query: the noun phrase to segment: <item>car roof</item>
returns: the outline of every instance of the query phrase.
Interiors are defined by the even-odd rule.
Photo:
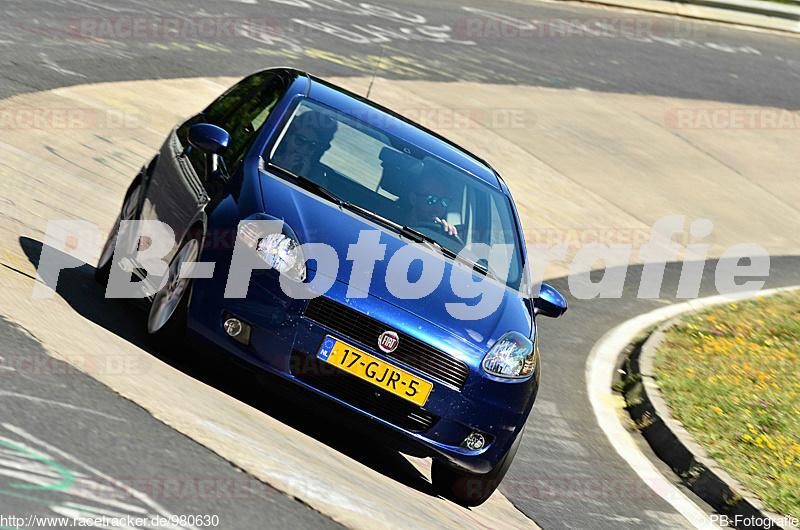
[[[343,112],[400,138],[440,158],[473,175],[505,193],[504,186],[500,185],[499,177],[491,166],[482,159],[438,134],[412,121],[389,109],[334,84],[299,70],[290,70],[296,81],[308,83],[305,92],[308,98]]]

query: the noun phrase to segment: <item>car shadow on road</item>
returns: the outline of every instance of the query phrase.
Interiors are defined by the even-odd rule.
[[[310,397],[274,375],[263,373],[257,374],[219,355],[180,343],[156,343],[146,331],[147,307],[143,301],[105,298],[105,290],[94,278],[95,267],[85,264],[78,267],[61,270],[57,278],[42,278],[45,284],[56,289],[57,294],[62,297],[77,314],[114,334],[185,374],[261,411],[284,424],[321,442],[347,456],[396,481],[431,496],[436,496],[427,478],[398,451],[390,448],[383,432],[372,438],[365,431],[359,436],[354,436],[354,431],[361,431],[361,421],[351,412],[329,403],[321,398]],[[43,247],[42,242],[26,237],[19,237],[19,245],[37,271]],[[67,257],[63,252],[48,248],[56,257]]]
[[[58,278],[57,293],[80,315],[184,373],[253,407],[292,428],[400,483],[431,496],[435,496],[428,479],[386,440],[392,433],[362,432],[363,424],[355,413],[321,398],[312,397],[276,376],[264,373],[257,374],[221,356],[189,347],[184,343],[167,345],[154,343],[146,332],[146,309],[141,302],[105,298],[103,289],[93,278],[94,268],[87,264],[76,268],[62,270]],[[625,288],[615,300],[601,297],[584,300],[575,298],[574,293],[580,285],[601,282],[606,274],[616,275],[615,269],[603,269],[547,281],[563,293],[572,308],[564,317],[554,321],[543,319],[537,321],[542,334],[541,344],[543,364],[559,364],[566,373],[584,373],[585,356],[555,359],[566,336],[587,354],[596,340],[611,327],[626,319],[681,300],[675,297],[685,264],[673,262],[665,265],[661,295],[657,298],[642,299],[636,295],[642,279],[642,265],[632,265],[622,272]],[[797,283],[797,257],[771,257],[770,277],[764,287],[775,287]],[[540,399],[561,403],[571,402],[568,388],[562,388],[552,378],[544,378],[540,392]],[[699,296],[716,295],[715,276],[718,260],[708,260],[703,265]],[[19,245],[37,270],[43,243],[23,236]],[[595,327],[576,337],[573,332],[576,322]],[[524,458],[526,445],[538,443],[536,435],[527,435],[519,458]],[[611,317],[599,321],[591,315],[598,311]],[[539,410],[534,406],[533,423],[538,422]],[[54,279],[45,278],[46,284],[55,285]]]

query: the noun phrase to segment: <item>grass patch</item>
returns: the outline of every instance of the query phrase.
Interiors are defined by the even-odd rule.
[[[772,3],[776,3],[798,7],[800,6],[800,2],[793,0],[765,0]]]
[[[670,329],[656,356],[654,374],[674,415],[717,462],[771,509],[782,514],[800,518],[800,293],[795,292],[723,305],[686,317]]]

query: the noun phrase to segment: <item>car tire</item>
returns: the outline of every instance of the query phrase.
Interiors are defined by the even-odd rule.
[[[95,269],[94,276],[97,282],[104,286],[108,285],[114,254],[118,243],[120,224],[122,220],[131,220],[135,218],[141,191],[141,185],[138,181],[129,189],[119,214],[109,234]]]
[[[197,261],[199,257],[203,239],[200,231],[193,228],[184,239],[180,247],[173,257],[168,267],[168,274],[166,283],[154,296],[147,319],[147,331],[155,339],[160,340],[175,339],[180,337],[185,333],[189,299],[193,283],[190,278],[179,278],[179,272],[183,264]]]
[[[483,504],[495,491],[504,477],[512,462],[517,452],[524,431],[524,427],[506,454],[492,470],[484,474],[476,474],[457,469],[436,459],[432,461],[431,480],[435,493],[462,506],[471,507]]]

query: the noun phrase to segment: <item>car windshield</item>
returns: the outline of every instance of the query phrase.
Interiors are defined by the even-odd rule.
[[[390,127],[379,128],[365,122],[375,123],[375,115],[364,121],[302,97],[274,146],[268,160],[273,165],[329,192],[328,197],[334,197],[373,213],[400,227],[407,227],[409,232],[437,244],[451,254],[456,253],[477,265],[477,270],[488,274],[513,289],[520,289],[523,267],[517,228],[509,198],[499,190],[471,174],[387,131]]]

